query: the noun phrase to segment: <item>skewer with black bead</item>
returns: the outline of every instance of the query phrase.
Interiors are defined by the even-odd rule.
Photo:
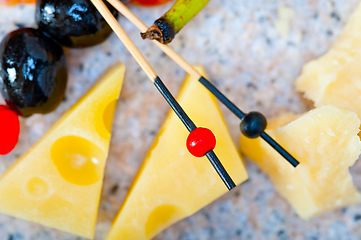
[[[162,44],[155,40],[152,41],[167,54],[171,58],[176,62],[189,74],[196,79],[205,87],[229,109],[233,113],[241,120],[240,127],[241,131],[246,137],[250,138],[254,138],[261,137],[281,155],[295,168],[299,163],[296,159],[281,146],[265,132],[267,121],[265,117],[261,113],[257,112],[251,112],[247,114],[243,112],[233,103],[214,86],[211,82],[204,77],[195,69],[189,64],[178,54],[171,48],[167,45]],[[137,26],[139,30],[143,32],[149,28],[145,24],[128,9],[124,4],[117,0],[107,0],[108,2],[130,21]]]
[[[216,155],[213,150],[216,144],[215,137],[209,129],[201,128],[197,128],[193,122],[179,104],[164,84],[138,49],[121,27],[114,16],[111,13],[102,0],[91,0],[94,5],[125,46],[141,67],[158,90],[162,95],[190,133],[187,139],[187,148],[191,154],[197,157],[207,156],[214,168],[229,190],[230,190],[236,186],[231,178]]]

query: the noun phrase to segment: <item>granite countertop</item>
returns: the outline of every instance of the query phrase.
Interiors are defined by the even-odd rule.
[[[204,65],[211,81],[244,111],[257,110],[270,117],[289,111],[301,113],[312,108],[312,103],[305,100],[297,93],[293,84],[304,63],[323,54],[337,38],[349,15],[357,4],[358,0],[254,0],[250,1],[228,0],[212,0],[194,20],[186,26],[170,45],[190,63]],[[61,114],[72,106],[92,85],[103,72],[116,61],[122,61],[127,67],[125,80],[115,116],[110,153],[106,169],[95,239],[104,239],[113,219],[129,188],[135,175],[155,137],[169,108],[165,102],[114,33],[104,44],[92,48],[76,50],[65,50],[69,69],[69,81],[65,100],[55,112],[47,115],[37,115],[21,120],[21,134],[19,144],[9,156],[0,156],[0,176],[22,154],[39,140]],[[296,240],[361,240],[361,206],[352,206],[327,213],[307,221],[301,220],[287,203],[278,195],[269,179],[250,160],[244,159],[251,179],[223,196],[192,216],[174,225],[158,235],[155,240],[241,239],[254,240],[291,239]],[[119,21],[173,93],[177,92],[185,76],[184,72],[152,43],[140,39],[138,30],[120,16]],[[78,240],[82,238],[33,223],[0,214],[0,240]],[[0,39],[4,37],[6,33],[20,26],[34,26],[34,4],[0,8]],[[171,4],[153,8],[130,7],[136,14],[149,25],[169,8]],[[234,141],[239,145],[238,119],[222,106],[222,110]],[[361,162],[351,168],[356,183],[361,189]]]

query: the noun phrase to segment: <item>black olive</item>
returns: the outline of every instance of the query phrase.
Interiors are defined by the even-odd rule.
[[[11,108],[20,115],[27,117],[35,113],[48,113],[52,111],[57,107],[64,97],[67,80],[67,71],[64,53],[62,47],[39,30],[30,28],[21,28],[7,35],[0,44],[0,91],[8,105]]]
[[[60,44],[67,47],[78,48],[93,46],[103,42],[112,32],[112,30],[105,20],[97,10],[90,0],[37,0],[36,5],[36,14],[35,16],[38,27],[48,34],[56,41]],[[106,4],[114,16],[117,17],[118,13],[110,4],[106,3]]]

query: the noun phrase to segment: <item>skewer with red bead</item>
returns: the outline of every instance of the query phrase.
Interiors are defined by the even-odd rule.
[[[189,64],[178,54],[171,48],[168,45],[162,44],[157,41],[153,40],[154,43],[165,53],[176,62],[189,74],[196,79],[205,87],[229,109],[233,113],[241,120],[240,127],[241,131],[246,137],[251,138],[255,138],[260,137],[266,141],[269,144],[280,154],[293,166],[296,167],[299,163],[296,159],[281,146],[264,131],[267,125],[267,120],[261,113],[257,112],[251,112],[247,114],[243,112],[223,94],[209,81],[204,77],[195,69]],[[147,31],[148,27],[125,6],[124,4],[117,0],[106,0],[124,16],[135,25],[136,25],[141,32]]]
[[[215,145],[215,138],[212,132],[203,128],[197,128],[196,126],[169,91],[139,50],[124,31],[116,19],[111,13],[102,0],[91,0],[94,5],[107,22],[112,29],[138,63],[145,73],[165,99],[176,114],[183,123],[190,133],[188,138],[189,140],[188,148],[193,155],[200,157],[205,155],[209,160],[229,190],[230,190],[236,186],[232,179],[224,168],[214,152],[213,149]]]
[[[200,157],[207,156],[212,165],[229,189],[233,188],[235,186],[232,180],[229,176],[224,168],[213,151],[216,145],[216,138],[212,132],[212,131],[206,128],[199,127],[190,132],[187,138],[186,145],[188,150],[192,155],[196,157]]]

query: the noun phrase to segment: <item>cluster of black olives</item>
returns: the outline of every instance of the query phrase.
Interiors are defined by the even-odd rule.
[[[37,0],[36,7],[36,22],[38,25],[38,29],[28,28],[21,28],[8,34],[0,44],[0,91],[8,106],[19,115],[26,117],[30,116],[35,113],[48,113],[54,110],[64,98],[67,79],[67,67],[62,46],[74,48],[82,48],[96,45],[102,42],[111,34],[112,30],[94,6],[89,0]],[[114,8],[107,4],[107,5],[116,18],[119,14]]]

